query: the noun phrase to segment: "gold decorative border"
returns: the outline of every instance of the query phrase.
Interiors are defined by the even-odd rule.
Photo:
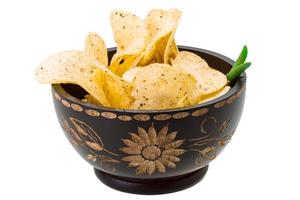
[[[69,108],[70,107],[70,103],[67,101],[63,99],[62,98],[61,102],[64,106]]]
[[[88,110],[85,110],[85,113],[90,116],[96,117],[100,116],[100,113],[98,111],[90,109],[86,109]]]
[[[122,121],[131,121],[132,119],[132,117],[127,115],[122,115],[118,116],[118,119]]]
[[[110,112],[103,112],[102,111],[101,116],[108,119],[114,119],[118,116],[114,113]]]
[[[144,114],[137,114],[133,116],[134,119],[138,121],[146,121],[150,120],[151,116],[150,118],[150,115]]]
[[[182,119],[187,117],[191,114],[188,112],[181,112],[173,114],[173,118],[176,119]]]
[[[121,115],[117,115],[117,113],[109,112],[108,111],[100,112],[96,110],[92,109],[85,109],[79,105],[74,103],[71,103],[64,99],[56,92],[53,93],[55,99],[63,104],[65,107],[73,109],[75,111],[79,112],[83,112],[88,115],[94,117],[98,117],[100,116],[107,119],[117,119],[124,122],[128,122],[134,120],[143,122],[151,120],[151,116],[148,114],[136,114],[132,116],[123,114]],[[153,120],[158,121],[164,121],[172,119],[182,119],[190,116],[195,117],[203,116],[209,112],[209,108],[203,108],[190,112],[186,112],[182,111],[174,114],[166,114],[168,113],[157,114],[153,116]],[[244,85],[236,94],[226,99],[215,104],[214,103],[214,108],[220,108],[226,105],[226,104],[230,104],[232,103],[241,96],[245,89]]]
[[[168,114],[160,114],[156,115],[152,118],[155,120],[159,121],[163,121],[168,120],[172,118],[172,115]]]
[[[72,102],[71,107],[72,109],[78,112],[82,112],[83,110],[83,109],[80,105],[76,104],[73,104]]]
[[[198,117],[203,115],[207,113],[208,113],[209,109],[207,108],[201,108],[203,109],[199,109],[193,112],[192,115],[194,117]]]

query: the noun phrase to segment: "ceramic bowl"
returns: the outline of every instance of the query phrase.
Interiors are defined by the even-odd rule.
[[[151,110],[147,111],[137,110],[125,110],[102,107],[86,103],[81,101],[86,92],[78,86],[70,84],[60,84],[52,85],[54,104],[58,119],[67,138],[76,150],[88,163],[92,165],[98,178],[107,185],[115,189],[131,193],[144,194],[158,194],[172,192],[184,189],[193,185],[203,178],[208,168],[208,164],[218,156],[230,140],[238,125],[242,113],[245,97],[246,75],[244,72],[233,85],[228,93],[218,98],[203,104],[185,108],[165,110]],[[179,46],[180,50],[190,51],[199,55],[207,61],[209,65],[214,67],[224,73],[229,71],[233,63],[231,59],[217,53],[197,48],[183,46]],[[109,48],[109,57],[115,52],[115,48]]]

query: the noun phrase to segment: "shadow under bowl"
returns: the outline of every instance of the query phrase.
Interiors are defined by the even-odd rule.
[[[160,194],[178,191],[189,187],[200,181],[206,173],[209,163],[216,158],[230,140],[238,125],[242,113],[245,97],[246,75],[244,72],[232,86],[229,92],[218,98],[202,104],[185,108],[165,110],[125,110],[102,107],[80,101],[87,93],[80,86],[69,84],[53,84],[52,88],[54,103],[57,116],[65,134],[77,152],[89,163],[94,167],[97,177],[105,184],[115,189],[126,192],[140,194]],[[178,49],[196,53],[207,61],[209,65],[226,74],[230,69],[233,63],[231,59],[217,53],[197,48],[182,46]],[[108,51],[110,59],[115,52],[116,48],[110,48]]]

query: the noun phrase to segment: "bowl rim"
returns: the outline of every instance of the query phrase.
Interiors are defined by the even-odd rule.
[[[92,104],[84,102],[68,93],[68,92],[64,90],[61,84],[51,84],[52,90],[56,92],[63,97],[75,103],[92,109],[109,111],[110,112],[118,112],[132,114],[144,114],[159,113],[182,112],[195,109],[200,109],[217,103],[229,98],[237,93],[240,89],[246,85],[246,74],[244,71],[238,79],[237,79],[235,83],[226,94],[212,100],[199,104],[187,107],[171,109],[155,109],[147,110],[125,109],[121,109],[106,107],[99,105]],[[221,54],[208,50],[191,46],[177,45],[179,49],[187,51],[196,51],[211,55],[220,59],[226,62],[231,65],[235,62],[233,60]],[[112,47],[107,49],[108,51],[112,51],[116,50],[116,47]]]

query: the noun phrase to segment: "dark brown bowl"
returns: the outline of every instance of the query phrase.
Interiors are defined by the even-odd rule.
[[[159,194],[177,191],[192,186],[203,178],[208,168],[208,164],[221,152],[230,140],[239,122],[242,113],[245,96],[246,76],[244,72],[232,86],[228,93],[218,98],[203,104],[185,108],[166,110],[152,110],[146,111],[113,109],[89,104],[81,101],[86,92],[78,86],[69,84],[59,85],[52,85],[52,89],[57,117],[68,139],[79,154],[94,167],[96,175],[102,182],[115,189],[131,193],[148,194]],[[199,55],[207,61],[209,65],[225,73],[229,71],[232,65],[233,61],[225,56],[206,50],[190,47],[180,46],[180,50],[190,51]],[[108,50],[111,57],[116,50],[112,48]]]

